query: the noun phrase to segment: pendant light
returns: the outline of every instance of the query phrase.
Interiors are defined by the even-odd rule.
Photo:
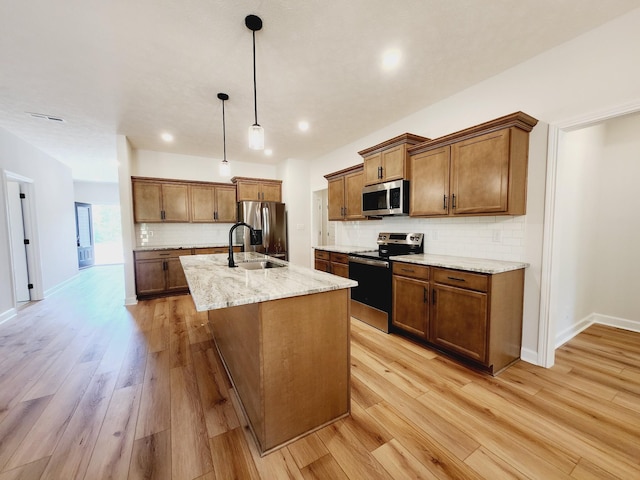
[[[254,95],[254,124],[249,127],[249,148],[256,150],[264,150],[264,129],[258,124],[257,115],[256,63],[255,42],[255,32],[262,29],[262,22],[261,18],[255,15],[248,15],[245,19],[245,25],[252,31],[253,43],[253,73]]]
[[[219,174],[222,176],[230,176],[231,172],[230,165],[226,158],[226,132],[225,109],[224,102],[230,98],[226,93],[218,93],[217,96],[222,102],[223,133],[223,159],[219,166]]]

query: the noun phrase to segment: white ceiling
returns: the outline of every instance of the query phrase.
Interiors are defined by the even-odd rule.
[[[227,122],[227,156],[229,160],[275,163],[287,158],[308,159],[327,153],[640,6],[640,0],[268,0],[55,0],[0,0],[0,126],[70,166],[76,180],[117,181],[115,134],[126,134],[134,148],[222,158],[222,116],[218,91],[230,94],[225,107]],[[247,127],[253,123],[252,37],[243,20],[248,13],[261,16],[265,27],[256,33],[258,100],[258,121],[265,129],[266,145],[275,151],[272,157],[247,149]],[[398,70],[387,73],[380,68],[382,52],[392,46],[404,52]],[[63,118],[64,124],[31,117],[24,112],[36,112]],[[306,134],[297,131],[297,122],[305,118],[312,126]],[[165,144],[159,137],[165,130],[176,136],[173,144]]]

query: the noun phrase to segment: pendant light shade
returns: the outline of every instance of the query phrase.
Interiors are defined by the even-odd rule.
[[[262,20],[257,15],[248,15],[245,19],[245,25],[252,31],[253,45],[253,74],[254,96],[254,124],[249,127],[249,148],[256,150],[264,150],[264,129],[259,125],[257,117],[257,99],[256,76],[256,62],[255,39],[255,32],[262,29]]]
[[[226,158],[226,131],[225,108],[225,101],[229,99],[229,96],[225,93],[218,93],[217,97],[222,101],[223,132],[223,159],[219,166],[219,174],[222,176],[230,176],[231,172],[230,165]]]

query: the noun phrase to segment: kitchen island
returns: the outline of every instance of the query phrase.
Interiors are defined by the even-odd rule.
[[[355,281],[289,264],[283,261],[251,252],[234,254],[237,268],[228,268],[227,254],[197,255],[180,258],[197,311],[207,311],[215,343],[231,380],[260,451],[264,455],[349,414],[350,406],[349,320],[350,288],[357,285]]]

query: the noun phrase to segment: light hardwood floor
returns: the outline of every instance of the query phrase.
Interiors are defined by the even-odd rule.
[[[395,335],[388,335],[352,320],[352,415],[265,457],[259,458],[211,339],[205,315],[195,312],[189,295],[142,302],[124,309],[121,266],[89,268],[57,293],[20,311],[18,316],[0,326],[0,480],[34,479],[287,479],[511,478],[640,479],[640,334],[594,325],[557,351],[557,366],[547,370],[520,362],[496,378],[474,372],[434,352]]]

